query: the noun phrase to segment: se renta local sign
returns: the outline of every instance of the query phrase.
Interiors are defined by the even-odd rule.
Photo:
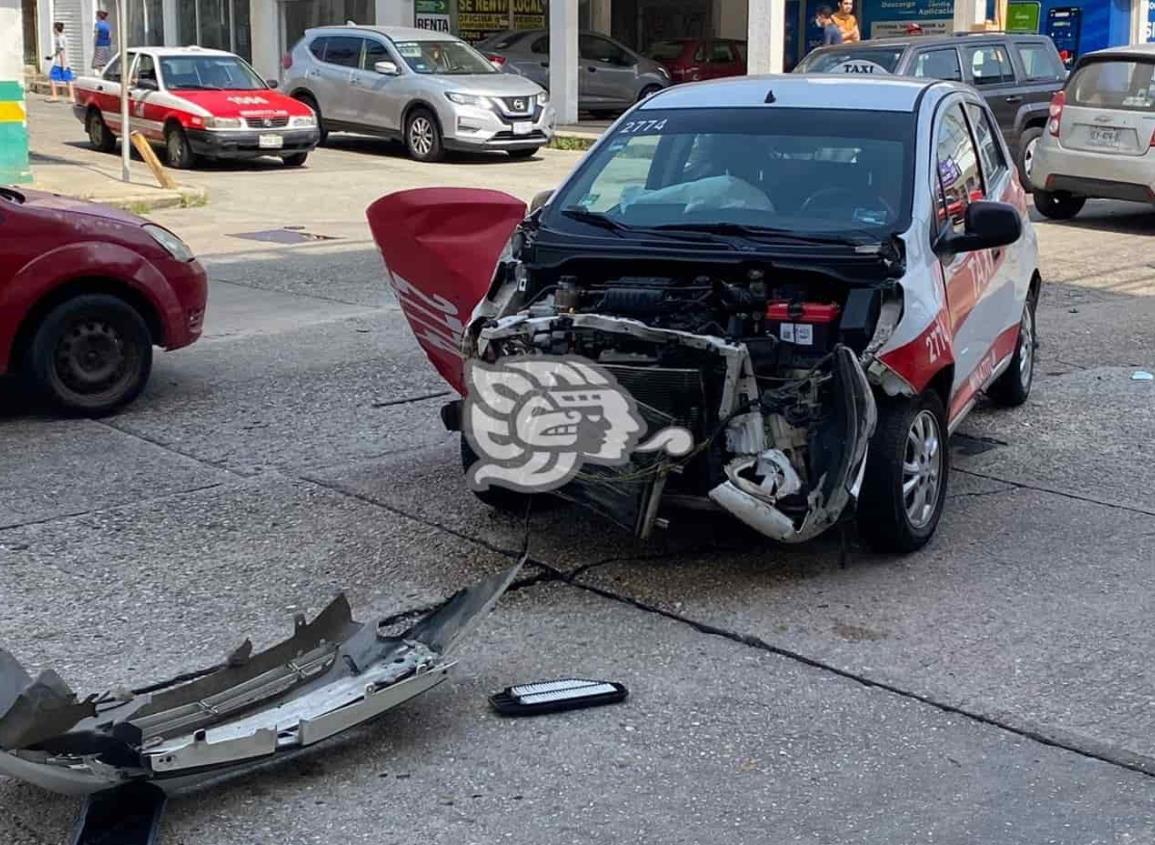
[[[836,73],[862,75],[889,75],[889,72],[882,66],[872,62],[863,60],[856,60],[839,63],[831,70]]]

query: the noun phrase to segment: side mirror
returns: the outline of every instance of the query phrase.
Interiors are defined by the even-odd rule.
[[[1012,205],[1000,202],[980,200],[971,203],[966,210],[963,234],[948,233],[941,236],[935,245],[935,252],[941,256],[1001,247],[1016,242],[1022,235],[1022,223],[1019,211]]]
[[[135,84],[135,87],[140,90],[150,90],[154,91],[159,89],[158,83],[152,79],[138,79]]]
[[[399,74],[399,67],[392,61],[379,61],[374,64],[374,70],[379,74],[390,76],[395,76]]]
[[[269,79],[265,81],[269,89],[277,89],[279,86],[279,81],[274,79]]]
[[[529,208],[529,213],[532,214],[537,211],[549,201],[553,194],[553,190],[545,190],[535,194],[530,203]]]

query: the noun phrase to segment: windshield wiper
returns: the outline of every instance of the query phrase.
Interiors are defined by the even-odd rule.
[[[631,228],[600,212],[594,212],[581,206],[571,206],[561,209],[560,213],[571,219],[606,229],[613,232],[619,236]]]
[[[722,235],[737,235],[742,237],[792,241],[802,243],[817,243],[851,245],[857,247],[878,245],[879,241],[875,238],[865,235],[853,236],[816,233],[800,233],[792,230],[770,227],[756,226],[732,222],[703,223],[662,224],[653,228],[670,232],[680,231],[708,233]]]

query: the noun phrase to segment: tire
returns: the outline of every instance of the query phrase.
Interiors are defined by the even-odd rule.
[[[1033,192],[1034,189],[1030,180],[1030,167],[1037,143],[1043,134],[1045,128],[1035,125],[1024,130],[1019,139],[1017,154],[1017,164],[1022,185],[1028,193]]]
[[[923,547],[933,536],[942,513],[949,474],[946,416],[941,399],[932,389],[915,398],[880,398],[878,407],[879,415],[878,427],[871,441],[858,504],[858,528],[860,536],[877,552],[910,553]],[[913,481],[912,502],[908,503],[903,484]],[[919,495],[922,494],[922,507],[916,507]]]
[[[110,295],[86,294],[69,299],[53,308],[38,325],[22,358],[25,376],[35,391],[57,409],[69,415],[100,416],[111,413],[135,399],[148,381],[152,363],[152,338],[147,325],[139,312],[123,300]]]
[[[325,144],[328,138],[329,132],[325,128],[319,105],[315,99],[310,94],[297,94],[293,98],[308,106],[314,113],[317,119],[317,124],[319,132],[319,138],[318,145],[321,146]]]
[[[116,137],[107,127],[100,112],[94,109],[89,112],[86,123],[86,128],[90,143],[97,152],[110,153],[116,149]]]
[[[1033,381],[1037,344],[1037,330],[1035,320],[1037,301],[1037,295],[1032,293],[1025,302],[1015,351],[1007,370],[987,389],[987,396],[995,404],[1004,407],[1016,407],[1023,404],[1028,398]]]
[[[497,510],[513,514],[524,515],[531,500],[549,497],[535,496],[496,486],[492,486],[483,491],[473,490],[474,495],[484,504]],[[460,449],[463,471],[468,472],[469,468],[479,459],[467,440],[463,433],[460,437]]]
[[[177,169],[191,169],[197,164],[197,157],[193,152],[184,129],[180,126],[170,125],[165,131],[165,144],[166,162],[168,166]]]
[[[440,127],[434,114],[426,108],[416,108],[409,115],[406,121],[404,140],[409,156],[415,160],[423,162],[438,162],[444,154]]]
[[[1034,203],[1037,210],[1045,217],[1056,220],[1066,220],[1075,217],[1084,206],[1086,198],[1073,195],[1065,192],[1053,192],[1036,189],[1033,194]]]
[[[303,166],[307,161],[309,154],[308,152],[302,152],[284,156],[281,158],[286,166],[292,168],[298,168]]]
[[[646,99],[656,93],[662,90],[662,87],[658,85],[649,85],[644,87],[639,94],[637,101],[640,102]]]
[[[537,153],[540,148],[536,148],[513,150],[506,151],[508,155],[511,159],[520,160],[524,160],[532,158]]]

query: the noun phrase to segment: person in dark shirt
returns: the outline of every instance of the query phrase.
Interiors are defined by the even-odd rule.
[[[835,24],[832,14],[832,9],[828,6],[822,6],[818,9],[815,21],[816,25],[823,31],[823,45],[840,44],[844,41],[841,29]]]

